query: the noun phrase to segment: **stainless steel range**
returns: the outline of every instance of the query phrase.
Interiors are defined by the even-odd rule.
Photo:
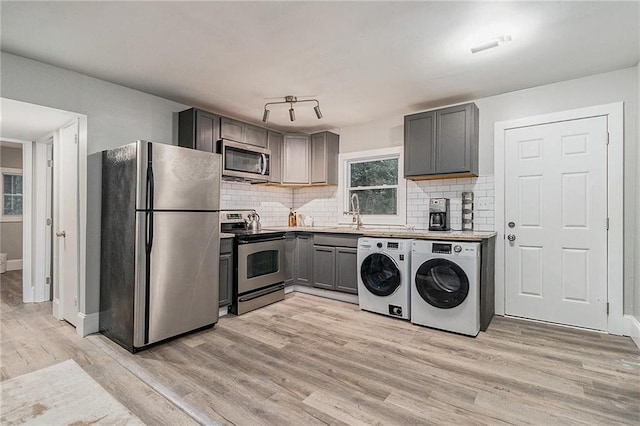
[[[285,242],[285,232],[262,230],[251,231],[247,229],[250,215],[256,211],[252,210],[222,210],[220,214],[221,232],[231,233],[235,234],[234,243],[234,274],[231,313],[239,315],[264,306],[284,299],[284,284],[285,274],[283,261]]]

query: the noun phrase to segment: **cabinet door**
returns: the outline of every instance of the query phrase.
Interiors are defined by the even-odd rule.
[[[248,124],[245,124],[245,143],[258,146],[265,148],[267,147],[268,132],[267,129],[262,128]]]
[[[309,182],[309,136],[285,135],[283,145],[282,183],[289,184],[308,184]]]
[[[326,151],[327,147],[326,134],[323,133],[311,135],[311,183],[322,183],[326,182],[327,172],[327,158]]]
[[[279,133],[270,131],[268,133],[268,148],[271,152],[270,161],[270,182],[277,183],[282,183],[282,155],[283,135]]]
[[[408,116],[405,116],[404,123],[404,173],[405,177],[418,176],[432,174],[436,172],[435,165],[435,133],[436,129],[435,116],[435,112],[427,112]]]
[[[295,233],[286,233],[285,236],[284,264],[285,272],[285,278],[284,282],[286,286],[294,284],[295,272],[295,266],[296,238]]]
[[[357,248],[336,247],[336,281],[335,286],[336,290],[357,294],[358,290],[357,281]]]
[[[239,142],[245,142],[245,124],[239,121],[235,120],[225,117],[221,117],[221,138],[233,140]]]
[[[296,238],[296,255],[295,260],[296,268],[296,284],[311,285],[312,266],[313,244],[313,239],[311,234],[299,234]]]
[[[214,153],[216,152],[216,144],[219,138],[220,118],[219,116],[198,110],[197,112],[196,125],[196,149]]]
[[[221,307],[226,306],[231,304],[232,292],[233,270],[233,260],[231,252],[226,254],[221,254],[220,257],[219,280],[219,306]]]
[[[466,104],[436,111],[436,124],[437,128],[436,147],[436,173],[452,173],[469,172],[471,167],[471,104]]]
[[[313,286],[326,289],[333,290],[335,289],[335,269],[336,249],[332,247],[322,246],[313,246]]]

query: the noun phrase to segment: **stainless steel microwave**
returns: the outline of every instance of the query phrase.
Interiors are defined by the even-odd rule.
[[[222,156],[222,177],[229,180],[240,180],[256,182],[268,182],[270,175],[271,152],[267,149],[224,139],[218,141],[217,150]]]

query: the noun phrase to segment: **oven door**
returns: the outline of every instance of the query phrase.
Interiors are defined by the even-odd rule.
[[[238,285],[237,291],[239,296],[240,295],[265,287],[283,282],[285,278],[284,266],[282,261],[284,252],[285,243],[284,236],[281,235],[277,237],[265,238],[258,240],[249,240],[243,241],[240,237],[238,240],[238,275],[237,279]]]
[[[220,140],[219,152],[222,156],[222,173],[223,177],[253,181],[258,182],[265,182],[269,180],[270,172],[270,150],[236,142],[227,140]]]

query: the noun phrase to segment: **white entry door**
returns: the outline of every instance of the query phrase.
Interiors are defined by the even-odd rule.
[[[78,253],[78,147],[77,139],[78,131],[78,121],[74,122],[60,129],[59,142],[55,148],[57,152],[54,168],[55,177],[57,180],[54,190],[59,192],[54,195],[55,212],[54,217],[54,226],[56,237],[57,260],[54,265],[54,271],[55,281],[59,290],[62,317],[72,325],[77,326],[78,311],[78,268],[79,264]]]
[[[516,316],[600,330],[607,330],[607,117],[603,116],[512,129],[505,131],[505,233],[508,237],[505,241],[506,314]]]

